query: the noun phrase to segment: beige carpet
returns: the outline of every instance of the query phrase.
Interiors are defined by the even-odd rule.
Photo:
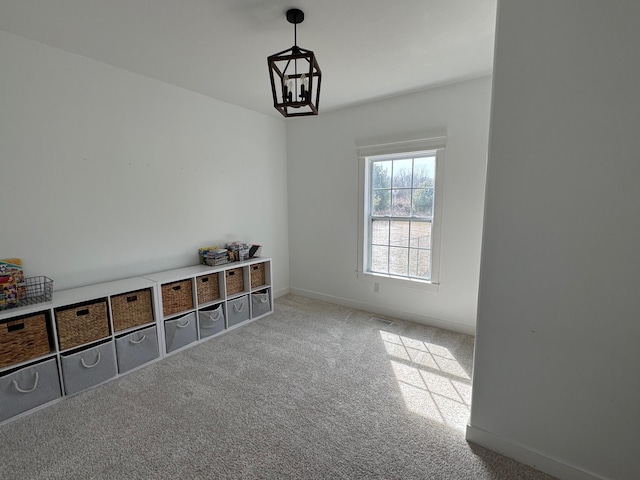
[[[366,478],[397,479],[547,479],[552,478],[490,451],[465,443],[464,429],[469,413],[473,338],[434,328],[377,318],[367,313],[291,295],[276,300],[276,313],[0,427],[0,477],[8,479],[138,479],[261,478],[338,479]]]

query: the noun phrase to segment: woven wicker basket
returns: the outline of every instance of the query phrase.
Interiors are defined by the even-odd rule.
[[[251,287],[254,288],[265,285],[265,263],[255,264],[250,266],[251,282]]]
[[[244,283],[243,272],[242,268],[237,268],[225,271],[226,281],[226,291],[227,295],[232,295],[236,293],[242,292],[244,289]]]
[[[199,305],[219,299],[220,297],[218,280],[218,276],[217,272],[212,274],[200,276],[196,278],[198,303]]]
[[[111,306],[114,329],[116,332],[137,326],[154,322],[152,303],[152,298],[150,289],[145,289],[111,297]]]
[[[162,293],[163,315],[166,316],[193,309],[193,294],[192,283],[190,279],[162,285],[161,289]]]
[[[55,314],[59,345],[61,350],[72,348],[77,346],[108,337],[110,333],[107,309],[107,304],[106,299],[97,302],[80,304],[55,310]]]
[[[0,324],[0,367],[4,367],[32,359],[47,354],[51,352],[47,328],[46,315],[40,314],[14,319],[5,323]]]

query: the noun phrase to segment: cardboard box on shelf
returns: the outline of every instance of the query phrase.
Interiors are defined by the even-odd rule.
[[[16,258],[0,259],[0,309],[16,307],[19,301],[25,298],[26,292],[26,287],[21,260]]]

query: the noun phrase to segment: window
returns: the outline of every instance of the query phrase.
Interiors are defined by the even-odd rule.
[[[444,137],[434,139],[359,148],[361,168],[361,215],[359,272],[365,275],[374,275],[423,283],[438,284],[440,203],[442,179],[442,162],[444,155]]]

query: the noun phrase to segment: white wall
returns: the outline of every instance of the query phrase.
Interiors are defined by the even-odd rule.
[[[467,437],[564,478],[640,479],[640,407],[640,300],[638,274],[640,267],[640,66],[638,60],[640,3],[628,1],[541,0],[509,0],[499,5],[486,205],[471,419]]]
[[[295,120],[287,123],[290,254],[292,291],[326,300],[473,334],[475,328],[481,232],[489,119],[490,78],[470,81],[327,113]],[[445,165],[440,284],[438,293],[381,284],[380,294],[373,291],[373,281],[357,280],[358,172],[357,145],[375,137],[404,138],[419,135],[445,128],[448,136]]]
[[[263,254],[273,256],[275,292],[286,290],[289,286],[286,163],[286,125],[283,120],[262,115],[91,60],[2,32],[0,36],[0,258],[22,257],[27,275],[45,275],[53,277],[56,290],[198,263],[197,247],[234,240],[263,244]]]

